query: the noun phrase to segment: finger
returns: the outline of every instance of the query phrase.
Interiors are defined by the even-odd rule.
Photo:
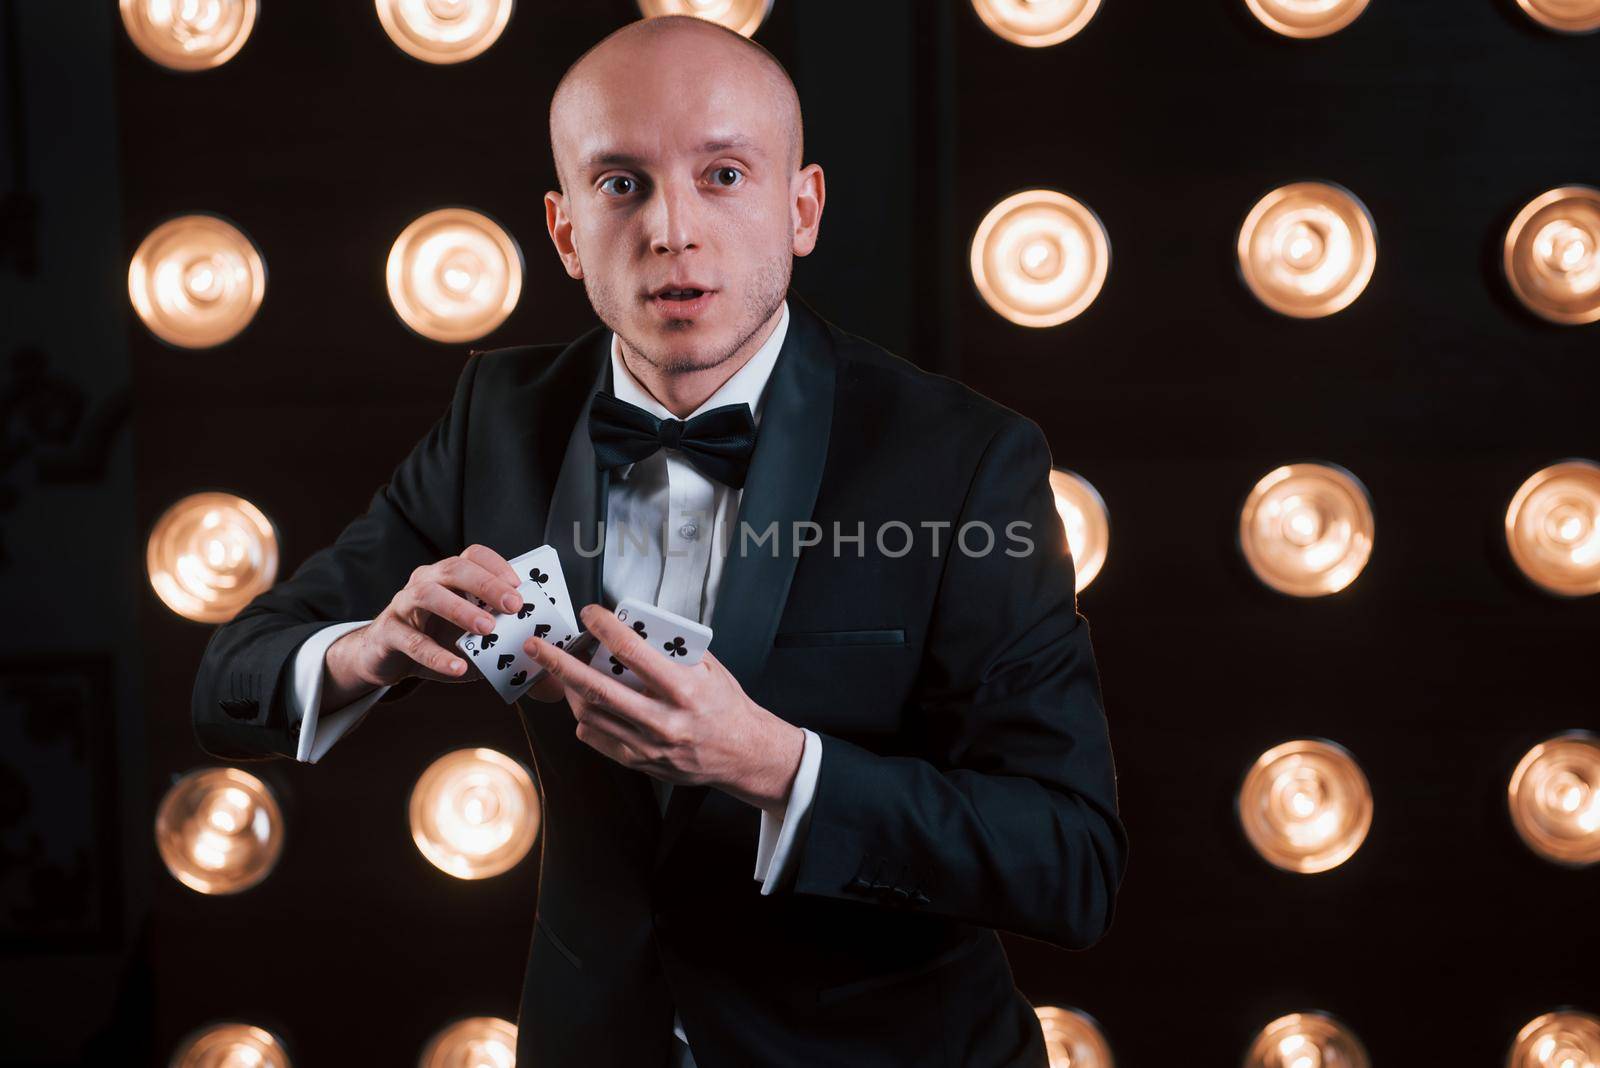
[[[443,678],[460,678],[466,670],[466,663],[447,651],[422,631],[396,621],[391,624],[393,629],[384,633],[381,638],[388,646],[404,654],[421,667],[433,671]]]
[[[614,612],[599,605],[589,605],[581,612],[586,628],[605,644],[616,658],[634,672],[652,692],[681,705],[685,697],[680,667],[661,656],[649,643],[616,617]]]
[[[618,713],[649,731],[654,731],[661,718],[659,702],[633,690],[540,638],[530,637],[525,645],[527,652],[559,682],[569,694],[585,704],[599,705]]]
[[[645,754],[656,749],[655,744],[640,734],[633,724],[599,705],[582,704],[573,712],[578,725],[603,732],[629,749],[633,759],[643,762],[648,762]]]
[[[490,633],[494,627],[494,618],[486,611],[479,608],[465,597],[439,583],[429,582],[411,588],[414,604],[424,611],[454,624],[464,631],[480,634]]]
[[[514,590],[521,585],[520,577],[515,570],[501,555],[491,548],[475,543],[459,555],[480,565],[496,577],[509,583]]]
[[[575,736],[582,742],[616,762],[628,767],[634,767],[642,763],[636,752],[605,729],[592,722],[584,722],[580,721],[575,728]]]
[[[471,560],[459,556],[440,563],[444,585],[474,595],[483,600],[494,610],[513,612],[522,608],[523,602],[514,582],[509,583],[503,578],[498,578],[485,567]]]
[[[559,680],[547,674],[532,686],[528,692],[537,700],[548,703],[554,703],[564,700],[566,690]]]

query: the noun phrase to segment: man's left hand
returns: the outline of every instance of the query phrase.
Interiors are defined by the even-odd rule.
[[[746,803],[768,811],[784,808],[804,749],[804,733],[751,700],[734,677],[708,649],[697,664],[685,665],[664,659],[607,608],[591,603],[579,613],[585,627],[646,685],[646,692],[638,692],[539,638],[529,638],[525,649],[550,675],[539,685],[546,695],[560,687],[577,721],[576,738],[619,763],[675,785],[711,785]]]

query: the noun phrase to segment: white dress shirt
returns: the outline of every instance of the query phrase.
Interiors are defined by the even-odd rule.
[[[663,449],[640,461],[613,470],[609,486],[603,578],[606,597],[613,604],[630,595],[711,626],[725,555],[731,543],[743,489],[718,484],[695,469],[678,450]],[[318,709],[326,651],[339,637],[371,620],[329,625],[303,643],[294,660],[294,685],[286,696],[290,717],[301,722],[297,760],[315,763],[370,710],[389,688],[384,686],[338,710],[323,713]],[[801,763],[786,804],[761,811],[754,878],[761,881],[761,894],[771,894],[793,870],[793,845],[807,821],[820,766],[821,740],[814,732],[806,729]],[[724,405],[745,402],[759,427],[766,385],[788,329],[789,311],[785,301],[777,327],[761,349],[689,416]],[[624,363],[616,334],[611,341],[613,395],[662,419],[676,418],[639,383]],[[664,813],[673,784],[651,778],[660,808]],[[675,1015],[674,1034],[687,1044],[680,1018]]]

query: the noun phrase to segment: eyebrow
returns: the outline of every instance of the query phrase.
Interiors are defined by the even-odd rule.
[[[766,153],[757,142],[741,134],[734,134],[726,137],[710,140],[698,146],[697,151],[702,154],[710,154],[733,149],[750,149],[754,154],[765,157]],[[586,170],[604,166],[636,166],[644,162],[643,157],[617,150],[601,150],[586,157],[583,166]]]

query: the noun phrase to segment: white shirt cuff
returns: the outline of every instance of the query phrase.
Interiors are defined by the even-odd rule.
[[[369,620],[330,625],[318,631],[301,645],[295,656],[292,688],[285,698],[291,724],[298,716],[300,729],[296,760],[315,764],[340,737],[349,732],[390,687],[381,687],[340,709],[319,715],[326,654],[333,643],[345,634],[367,625]]]
[[[762,881],[761,895],[771,895],[794,866],[795,847],[810,811],[820,767],[821,741],[817,733],[803,728],[805,736],[801,762],[784,809],[773,812],[762,809],[754,878]]]

